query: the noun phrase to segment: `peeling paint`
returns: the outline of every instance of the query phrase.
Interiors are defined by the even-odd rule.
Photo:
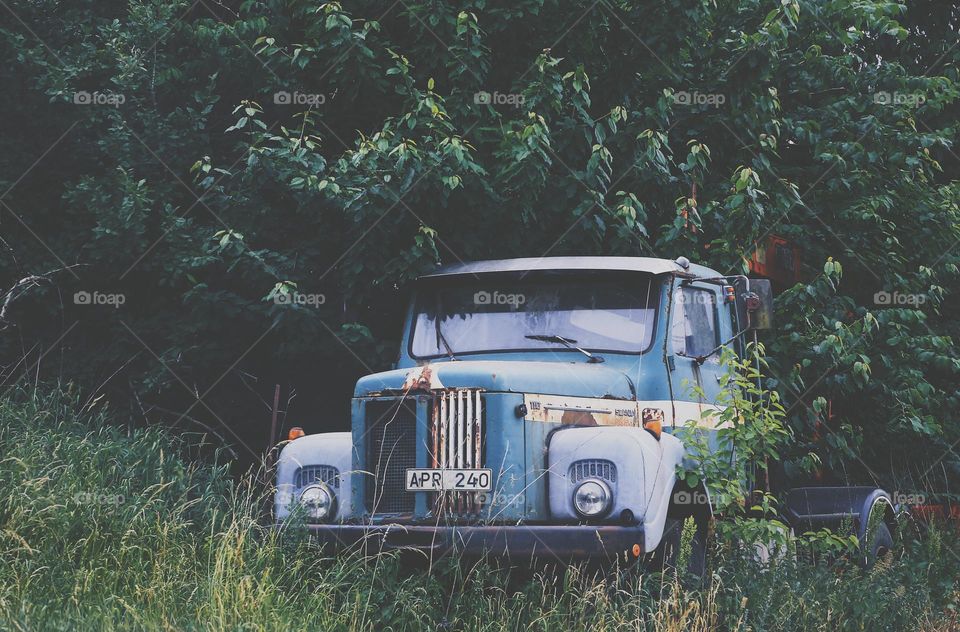
[[[407,373],[403,385],[403,391],[418,390],[426,390],[443,389],[444,387],[434,369],[429,363],[420,367],[415,368]]]
[[[561,423],[565,425],[594,426],[600,425],[592,413],[582,411],[564,410],[561,419]]]
[[[665,415],[662,422],[665,426],[693,424],[702,428],[716,429],[730,425],[718,422],[715,415],[724,409],[720,407],[694,402],[646,401],[626,401],[617,399],[572,397],[557,395],[533,394],[524,394],[524,402],[527,412],[523,417],[525,421],[530,421],[587,426],[641,426],[642,409],[656,409],[662,411],[672,411],[671,404],[686,414],[678,415],[676,422]],[[713,411],[713,415],[704,413]]]
[[[637,426],[637,403],[601,398],[588,398],[533,394],[525,394],[524,397],[527,413],[524,418],[529,421],[534,421],[586,426]]]

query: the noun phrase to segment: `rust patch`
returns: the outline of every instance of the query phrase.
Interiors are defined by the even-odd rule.
[[[642,411],[642,424],[653,423],[657,423],[664,424],[664,414],[662,410],[658,408],[644,408]]]
[[[417,390],[431,391],[430,390],[443,388],[431,365],[428,364],[414,369],[407,373],[403,386],[404,391]]]
[[[564,411],[561,417],[561,424],[566,425],[593,426],[599,425],[593,414],[581,411]]]
[[[596,398],[570,397],[554,395],[524,394],[524,404],[527,410],[524,416],[525,420],[573,425],[596,426],[638,426],[637,402]]]

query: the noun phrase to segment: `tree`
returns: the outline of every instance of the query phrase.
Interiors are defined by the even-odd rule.
[[[95,385],[116,370],[116,359],[141,354],[123,370],[124,392],[182,410],[207,389],[214,389],[191,412],[224,417],[249,408],[249,400],[237,395],[241,369],[266,381],[301,384],[303,414],[334,398],[344,427],[349,383],[356,374],[387,366],[396,341],[403,291],[416,275],[440,261],[560,254],[686,255],[725,272],[744,272],[757,243],[773,231],[802,246],[805,280],[778,297],[779,331],[767,339],[773,375],[800,443],[790,467],[809,470],[811,451],[847,479],[878,477],[891,486],[891,458],[899,474],[959,465],[949,447],[960,438],[956,312],[960,227],[955,143],[957,84],[957,10],[946,2],[916,7],[890,2],[801,2],[547,3],[314,3],[300,0],[220,3],[203,0],[192,8],[185,2],[74,3],[51,22],[48,5],[18,1],[9,6],[30,27],[0,32],[5,52],[22,63],[4,70],[4,84],[18,85],[19,99],[4,90],[15,128],[6,138],[5,182],[17,181],[17,169],[76,122],[55,153],[14,187],[9,199],[51,251],[46,251],[7,213],[18,263],[30,270],[62,260],[87,265],[76,284],[113,283],[129,298],[124,307],[96,317],[69,305],[63,311],[82,318],[86,340],[74,349],[78,375]],[[60,310],[49,291],[19,301],[24,341],[62,333]],[[123,94],[117,107],[82,108],[70,103],[77,89]],[[293,293],[324,296],[320,308],[276,299]],[[913,298],[910,303],[876,304],[877,292]]]

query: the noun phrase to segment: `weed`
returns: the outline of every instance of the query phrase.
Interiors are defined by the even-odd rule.
[[[960,562],[956,533],[933,529],[922,539],[908,537],[904,547],[867,571],[854,564],[798,563],[795,555],[775,557],[760,565],[749,552],[722,542],[716,545],[710,580],[698,589],[686,587],[668,574],[595,574],[581,568],[505,570],[486,563],[450,561],[427,572],[403,563],[395,553],[362,558],[359,554],[331,555],[304,537],[281,537],[260,515],[263,490],[252,477],[234,481],[217,461],[200,464],[185,457],[186,444],[157,429],[122,430],[104,410],[80,410],[73,392],[16,390],[0,404],[0,629],[25,630],[90,629],[321,630],[555,630],[559,629],[638,630],[951,630],[958,625]]]

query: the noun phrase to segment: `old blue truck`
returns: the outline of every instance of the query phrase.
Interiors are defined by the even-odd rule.
[[[275,512],[279,525],[298,515],[320,541],[343,547],[361,543],[379,549],[409,549],[436,556],[449,552],[529,558],[632,560],[653,552],[665,559],[676,553],[682,521],[694,518],[694,564],[713,513],[706,488],[688,489],[677,476],[678,467],[695,467],[672,430],[695,419],[704,432],[714,432],[709,415],[722,381],[719,351],[725,346],[742,353],[746,334],[771,324],[769,282],[725,275],[688,261],[635,257],[550,257],[463,263],[439,268],[417,280],[407,315],[396,369],[360,378],[353,393],[351,431],[304,435],[286,444],[277,461]],[[871,555],[890,545],[894,507],[885,491],[869,487],[796,488],[788,491],[785,515],[795,529],[852,523]],[[871,536],[865,531],[873,516],[879,516],[879,531]]]

